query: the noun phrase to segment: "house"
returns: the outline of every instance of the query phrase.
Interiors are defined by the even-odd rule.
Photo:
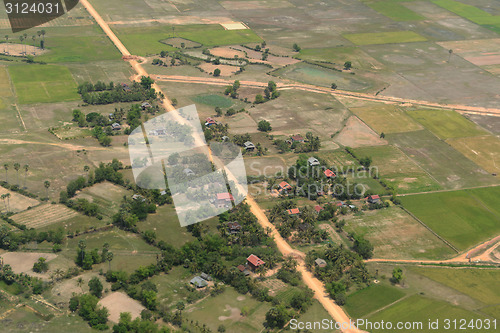
[[[239,232],[242,228],[240,224],[237,222],[228,222],[227,225],[228,229],[230,234],[234,234]]]
[[[218,193],[216,196],[216,205],[219,207],[230,207],[231,205],[231,201],[234,201],[234,199],[232,195],[230,193],[226,192],[227,193]]]
[[[372,195],[368,197],[367,196],[367,201],[372,204],[380,203],[380,196],[378,195]]]
[[[250,275],[250,271],[248,271],[248,269],[243,265],[239,265],[238,264],[237,269],[241,272],[246,276]]]
[[[255,255],[253,254],[251,254],[247,259],[247,265],[253,270],[254,270],[261,266],[265,264],[265,262]]]
[[[186,167],[183,171],[186,176],[192,176],[196,174],[191,170],[192,169],[187,168]]]
[[[324,171],[325,176],[328,178],[332,178],[336,176],[334,172],[329,169],[328,169]]]
[[[152,108],[152,105],[150,103],[146,102],[145,102],[141,104],[141,108],[144,110],[151,108]]]
[[[114,119],[114,114],[112,113],[111,112],[108,116],[109,119],[112,120]]]
[[[325,267],[327,266],[327,262],[324,259],[318,258],[315,261],[316,265],[321,268]]]
[[[166,190],[162,190],[160,193],[160,195],[166,195],[167,194]]]
[[[211,276],[206,273],[203,273],[199,276],[206,281],[210,281],[212,280]]]
[[[207,286],[208,284],[208,282],[201,277],[199,276],[197,276],[190,280],[190,284],[194,285],[197,288],[203,288]]]
[[[342,201],[338,202],[336,204],[337,207],[344,207],[346,204]]]
[[[129,84],[123,83],[121,85],[125,92],[126,91],[131,91],[130,87],[127,85]]]
[[[205,125],[207,126],[211,126],[217,124],[217,122],[213,119],[210,117],[206,119]]]
[[[121,130],[121,125],[118,123],[113,123],[111,126],[112,130]]]
[[[143,202],[146,200],[143,196],[138,194],[134,194],[132,197],[133,200],[137,200]]]
[[[300,211],[299,208],[291,208],[293,209],[288,209],[287,212],[290,216],[295,216],[300,215]]]
[[[222,138],[222,142],[226,142],[230,140],[231,139],[227,136],[222,136],[221,140]]]
[[[247,150],[253,151],[256,147],[255,146],[252,142],[248,141],[244,143],[244,148]]]
[[[296,142],[300,142],[300,143],[304,142],[304,138],[300,135],[294,135],[293,137],[292,135],[290,139],[292,143]]]
[[[278,186],[280,192],[283,191],[287,192],[288,191],[292,189],[292,186],[288,183],[284,181],[282,181]]]
[[[315,210],[318,214],[323,210],[324,210],[324,208],[318,205],[317,204],[314,208]]]
[[[313,157],[310,157],[308,160],[309,166],[315,166],[320,165],[320,162],[318,161],[319,160]]]

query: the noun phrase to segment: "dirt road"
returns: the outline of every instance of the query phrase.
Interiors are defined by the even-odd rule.
[[[336,305],[333,300],[328,297],[322,283],[317,279],[306,269],[304,261],[305,254],[299,251],[292,249],[288,243],[281,237],[275,227],[269,221],[263,211],[258,205],[252,197],[248,196],[247,201],[252,211],[257,218],[259,222],[264,229],[269,228],[278,248],[283,255],[292,255],[299,263],[298,268],[306,285],[314,291],[315,297],[324,307],[336,322],[347,326],[342,331],[348,333],[363,332],[354,327],[352,329],[349,325],[350,321],[347,315],[340,306]],[[81,0],[82,4],[93,17],[107,35],[120,51],[124,55],[131,55],[125,47],[112,31],[107,24],[89,3],[88,0]],[[139,76],[149,76],[147,73],[137,61],[131,59],[130,63]],[[164,96],[163,105],[167,111],[171,111],[175,110],[170,101]],[[159,92],[161,92],[160,88],[155,84],[153,87]],[[202,140],[195,137],[195,141]],[[228,177],[232,176],[228,174]]]
[[[324,94],[330,94],[336,96],[347,97],[356,99],[395,104],[412,104],[435,108],[452,109],[461,113],[494,116],[500,117],[500,109],[492,108],[478,107],[454,104],[442,104],[428,101],[407,99],[395,97],[377,95],[340,90],[333,90],[325,87],[296,83],[277,83],[277,88],[281,90],[293,89]],[[184,83],[191,83],[213,85],[224,86],[232,84],[234,81],[215,78],[193,77],[174,75],[153,75],[152,77],[159,81],[164,81]],[[240,81],[241,86],[245,87],[260,88],[265,88],[268,83],[253,81]]]

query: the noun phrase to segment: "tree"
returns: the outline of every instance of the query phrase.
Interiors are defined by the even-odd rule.
[[[5,42],[4,47],[4,53],[7,53],[6,48],[6,46],[8,43],[9,36],[7,35],[5,35],[6,44]]]
[[[346,61],[344,64],[344,69],[346,70],[350,70],[352,68],[352,64],[351,61]]]
[[[217,106],[216,108],[215,106],[215,111],[217,115],[217,116],[221,116],[222,114],[222,110],[221,108]]]
[[[106,261],[108,261],[108,265],[109,265],[108,269],[111,270],[110,264],[113,259],[114,256],[112,252],[108,251],[106,255]]]
[[[19,173],[20,167],[21,167],[19,163],[15,162],[17,163],[14,163],[14,169],[16,170],[17,176],[17,184],[19,187]]]
[[[46,180],[44,183],[44,186],[46,190],[46,195],[47,199],[49,197],[48,192],[48,190],[51,184],[50,181]]]
[[[140,82],[144,89],[149,90],[151,89],[152,85],[154,82],[154,80],[149,77],[143,76],[142,75]]]
[[[384,139],[382,138],[385,138],[385,133],[383,132],[381,132],[380,137],[380,138]]]
[[[81,277],[80,276],[77,280],[77,284],[81,289],[83,293],[83,289],[82,286],[84,282],[83,278]]]
[[[346,296],[344,292],[339,292],[335,294],[334,297],[336,303],[341,306],[346,304]]]
[[[275,307],[272,307],[266,314],[266,320],[268,327],[273,328],[282,328],[286,322],[287,322],[290,317],[289,313],[287,311],[283,306],[279,305]]]
[[[3,168],[4,166],[6,178],[6,183],[8,183],[8,173],[9,165],[8,163],[4,163]]]
[[[447,52],[449,53],[448,64],[450,62],[452,54],[453,54],[453,50],[451,49]]]
[[[42,257],[40,257],[37,262],[36,261],[33,265],[33,271],[39,273],[43,273],[47,272],[48,268],[48,263],[46,263],[46,259]]]
[[[270,123],[269,122],[265,120],[260,120],[258,124],[258,130],[264,132],[268,132],[272,130],[272,127]]]
[[[80,251],[81,255],[81,260],[83,263],[85,252],[85,251],[87,244],[86,246],[86,241],[84,240],[80,240],[78,244],[78,247]]]
[[[293,44],[293,49],[295,52],[299,52],[301,49],[301,47],[296,43]]]
[[[221,73],[221,70],[218,68],[216,68],[213,73],[214,78],[215,77],[219,77]]]
[[[336,90],[338,86],[337,85],[336,83],[332,83],[331,85],[331,89],[334,90]]]
[[[88,284],[89,288],[89,292],[93,295],[99,298],[102,296],[103,285],[102,284],[98,277],[93,277],[89,282]]]
[[[226,330],[225,326],[221,324],[221,326],[220,324],[217,330],[217,332],[222,333],[226,332]]]
[[[24,179],[24,188],[26,188],[26,177],[29,169],[29,165],[27,164],[25,164],[24,167],[25,174]]]
[[[256,104],[260,104],[265,102],[265,100],[263,96],[259,94],[257,94],[255,98],[255,99],[254,103]]]
[[[392,278],[394,283],[399,283],[403,280],[404,276],[403,271],[400,267],[395,267],[393,270],[392,274]]]

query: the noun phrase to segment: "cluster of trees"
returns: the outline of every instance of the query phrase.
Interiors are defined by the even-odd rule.
[[[154,81],[149,77],[145,77],[143,76],[140,83],[135,82],[130,85],[115,85],[111,81],[107,86],[105,83],[99,82],[94,85],[89,82],[84,82],[78,86],[78,92],[81,96],[83,101],[88,104],[93,105],[108,104],[122,102],[129,102],[149,100],[155,99],[158,97],[155,89],[151,88]]]
[[[113,333],[146,333],[144,332],[153,333],[168,333],[172,331],[168,328],[163,326],[160,329],[157,324],[153,321],[149,317],[146,311],[141,312],[141,317],[137,317],[136,319],[132,320],[131,314],[127,312],[120,314],[120,318],[118,324],[113,325]]]
[[[104,307],[98,306],[99,298],[92,294],[83,294],[81,295],[75,295],[70,299],[69,306],[70,311],[77,312],[79,316],[89,323],[90,327],[99,330],[106,330],[110,327],[107,326],[107,318],[110,312]]]
[[[234,99],[237,99],[238,97],[238,92],[237,92],[240,86],[240,82],[239,80],[235,80],[233,84],[231,86],[227,86],[224,92],[224,94],[229,96]]]
[[[346,298],[345,293],[353,284],[364,285],[369,282],[370,276],[362,257],[358,254],[344,247],[343,244],[337,246],[330,244],[326,249],[314,250],[309,252],[306,257],[306,264],[314,273],[318,278],[326,284],[326,289],[339,305],[344,305]],[[319,267],[313,262],[317,258],[324,259],[328,264],[324,267]]]
[[[75,262],[76,264],[81,267],[85,270],[90,270],[94,264],[98,264],[106,261],[110,263],[113,259],[113,253],[109,251],[109,244],[107,243],[104,244],[100,254],[98,249],[96,248],[90,251],[86,250],[87,245],[85,240],[80,240],[78,244],[77,257],[76,255]]]
[[[37,262],[36,261],[33,265],[33,271],[39,273],[43,273],[47,272],[49,267],[47,261],[46,263],[46,259],[42,257],[40,257]]]
[[[374,248],[370,241],[366,239],[361,235],[352,233],[350,233],[350,237],[352,238],[354,242],[353,246],[353,250],[359,254],[363,259],[370,259],[373,255],[373,250]]]
[[[269,81],[267,86],[264,90],[264,96],[260,95],[262,94],[257,94],[255,98],[254,104],[260,104],[279,97],[281,95],[280,94],[277,90],[277,86],[275,82],[271,81]]]
[[[0,248],[5,249],[12,251],[18,250],[19,244],[26,244],[30,242],[36,241],[38,243],[45,241],[52,243],[56,246],[62,244],[65,234],[64,230],[61,226],[55,230],[43,231],[37,232],[34,228],[27,230],[25,225],[19,224],[19,226],[23,226],[20,231],[10,231],[8,227],[4,225],[0,226]],[[11,224],[11,219],[4,217],[3,218],[5,221]]]
[[[319,243],[327,239],[328,235],[326,231],[318,229],[316,225],[316,212],[311,207],[307,206],[300,209],[300,218],[297,216],[292,216],[286,211],[289,209],[296,208],[296,203],[291,200],[285,200],[276,204],[271,210],[269,214],[269,220],[275,225],[280,233],[280,235],[286,239],[292,236],[291,241],[295,243],[309,244],[312,243]]]
[[[258,130],[264,132],[268,132],[272,131],[272,127],[270,123],[269,122],[265,120],[260,120],[258,124]]]
[[[203,123],[203,130],[205,138],[208,141],[206,142],[214,140],[217,141],[222,141],[222,137],[228,135],[228,128],[229,128],[228,124],[224,124],[218,123],[217,124],[209,126],[205,126]]]

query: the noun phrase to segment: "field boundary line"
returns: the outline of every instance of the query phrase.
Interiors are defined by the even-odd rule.
[[[412,213],[404,207],[400,205],[401,209],[402,209],[418,222],[422,225],[447,245],[457,253],[460,253],[460,251],[449,242],[435,232],[422,221]]]
[[[367,318],[390,307],[416,294],[407,294],[399,299],[374,311],[363,316],[361,317],[366,318]]]

